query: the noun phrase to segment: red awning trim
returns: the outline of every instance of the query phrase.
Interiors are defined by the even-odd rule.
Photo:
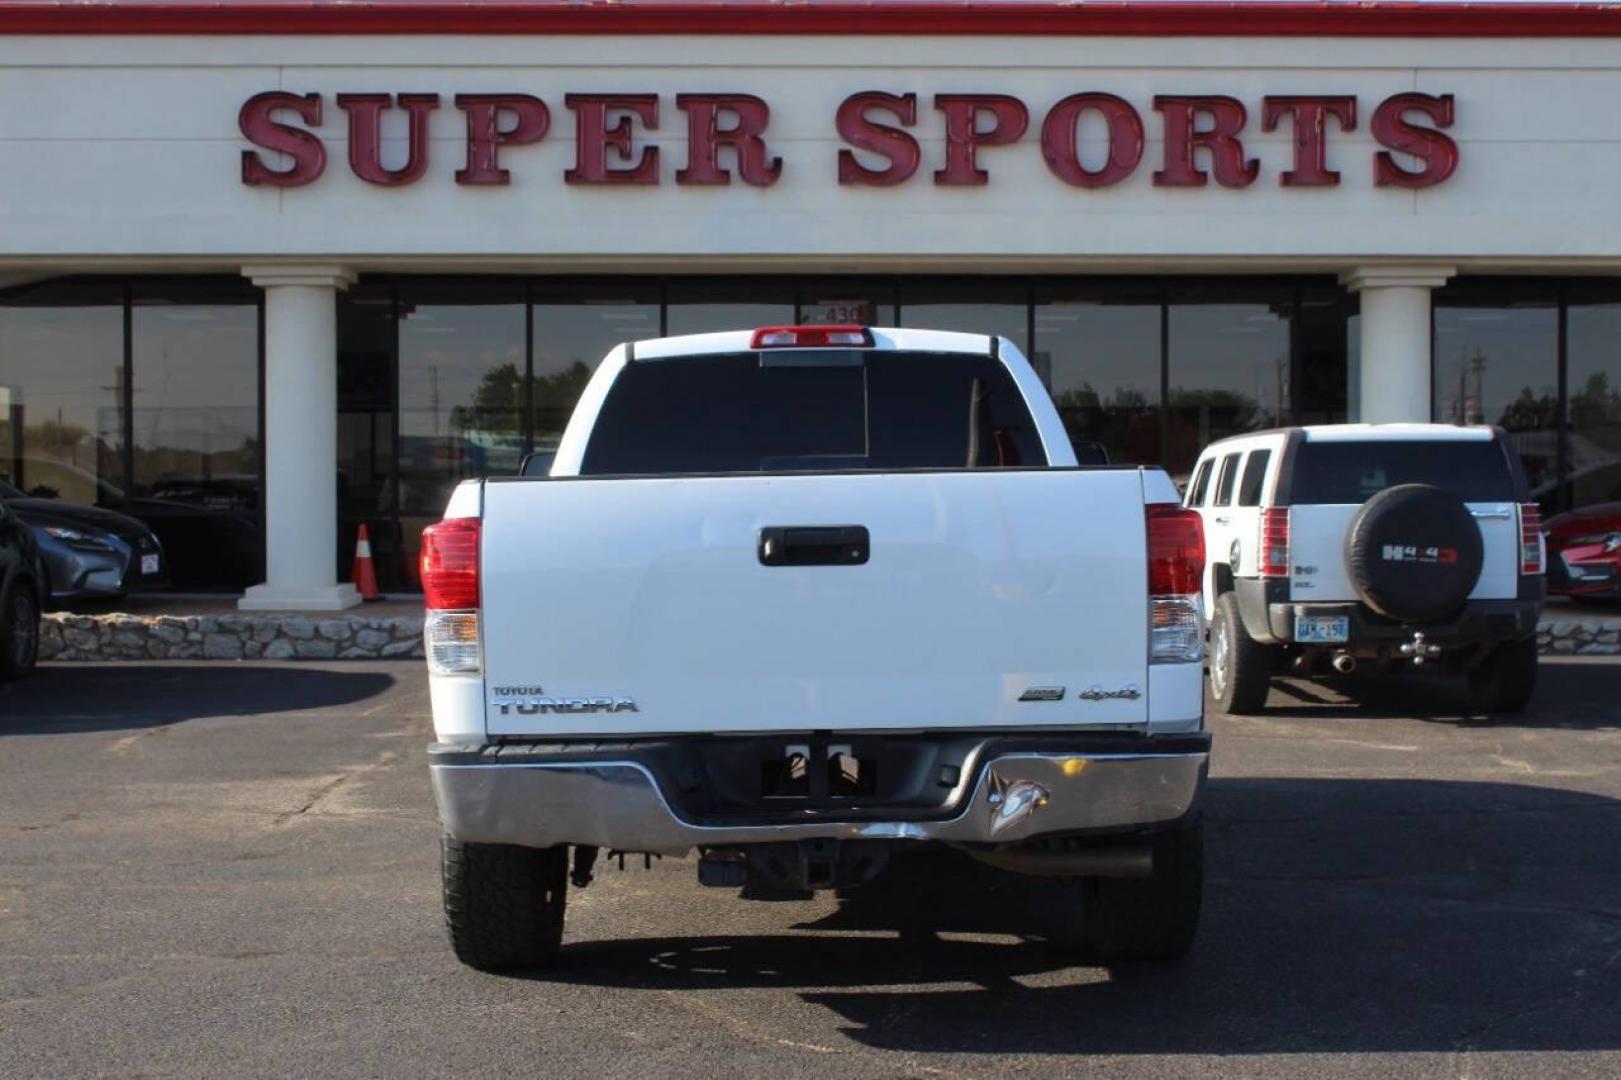
[[[1311,36],[1418,37],[1621,37],[1621,4],[1446,3],[1150,2],[1123,0],[1063,4],[989,0],[878,0],[862,4],[836,0],[789,3],[664,0],[549,2],[541,0],[251,0],[92,0],[0,0],[0,34],[472,35],[477,34],[583,35],[622,34],[750,35]]]

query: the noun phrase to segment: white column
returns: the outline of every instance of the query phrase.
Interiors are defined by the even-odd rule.
[[[336,294],[353,281],[353,273],[342,267],[326,265],[277,265],[245,266],[242,272],[265,291],[266,582],[248,589],[238,605],[241,610],[341,610],[361,603],[354,585],[336,581],[337,486]]]
[[[1431,420],[1431,292],[1453,276],[1454,267],[1429,265],[1409,266],[1364,266],[1340,275],[1342,284],[1360,295],[1360,355],[1350,366],[1358,383],[1348,397],[1360,407],[1351,420],[1372,423]]]

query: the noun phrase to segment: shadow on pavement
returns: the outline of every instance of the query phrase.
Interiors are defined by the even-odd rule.
[[[344,706],[384,693],[396,684],[394,675],[372,671],[345,671],[311,666],[262,664],[218,665],[180,663],[168,665],[126,664],[91,665],[71,664],[42,666],[28,679],[0,685],[0,735],[73,733],[154,727],[202,717],[245,716],[275,712],[311,710]]]
[[[1538,689],[1526,714],[1493,716],[1469,711],[1462,677],[1373,673],[1310,679],[1276,678],[1265,716],[1274,719],[1324,720],[1347,719],[1411,719],[1473,727],[1609,730],[1621,729],[1621,712],[1615,704],[1621,661],[1607,657],[1599,661],[1544,660],[1539,668]],[[1207,698],[1207,714],[1218,712]]]
[[[1621,802],[1580,793],[1509,784],[1332,779],[1212,780],[1207,807],[1210,871],[1204,925],[1194,952],[1181,966],[1101,969],[1056,949],[1047,939],[1079,905],[1068,883],[1003,875],[952,853],[898,860],[888,876],[843,900],[836,912],[787,935],[756,937],[695,933],[692,937],[570,944],[549,980],[642,989],[790,988],[843,1017],[847,1036],[872,1047],[917,1052],[1117,1054],[1621,1049],[1621,840]]]

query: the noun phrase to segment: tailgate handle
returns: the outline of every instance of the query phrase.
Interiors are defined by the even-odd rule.
[[[870,539],[866,526],[770,526],[759,529],[758,557],[761,564],[767,566],[829,566],[866,564],[870,554]]]

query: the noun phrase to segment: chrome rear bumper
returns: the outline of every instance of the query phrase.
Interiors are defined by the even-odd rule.
[[[934,841],[952,844],[1008,844],[1047,835],[1175,822],[1193,810],[1207,770],[1208,752],[1126,753],[1011,753],[990,758],[945,814],[929,820],[838,820],[832,810],[824,820],[807,815],[771,823],[700,824],[681,819],[664,796],[651,770],[635,761],[431,763],[431,775],[441,820],[448,833],[461,841],[542,847],[570,843],[626,851],[676,855],[700,847],[830,838]]]

